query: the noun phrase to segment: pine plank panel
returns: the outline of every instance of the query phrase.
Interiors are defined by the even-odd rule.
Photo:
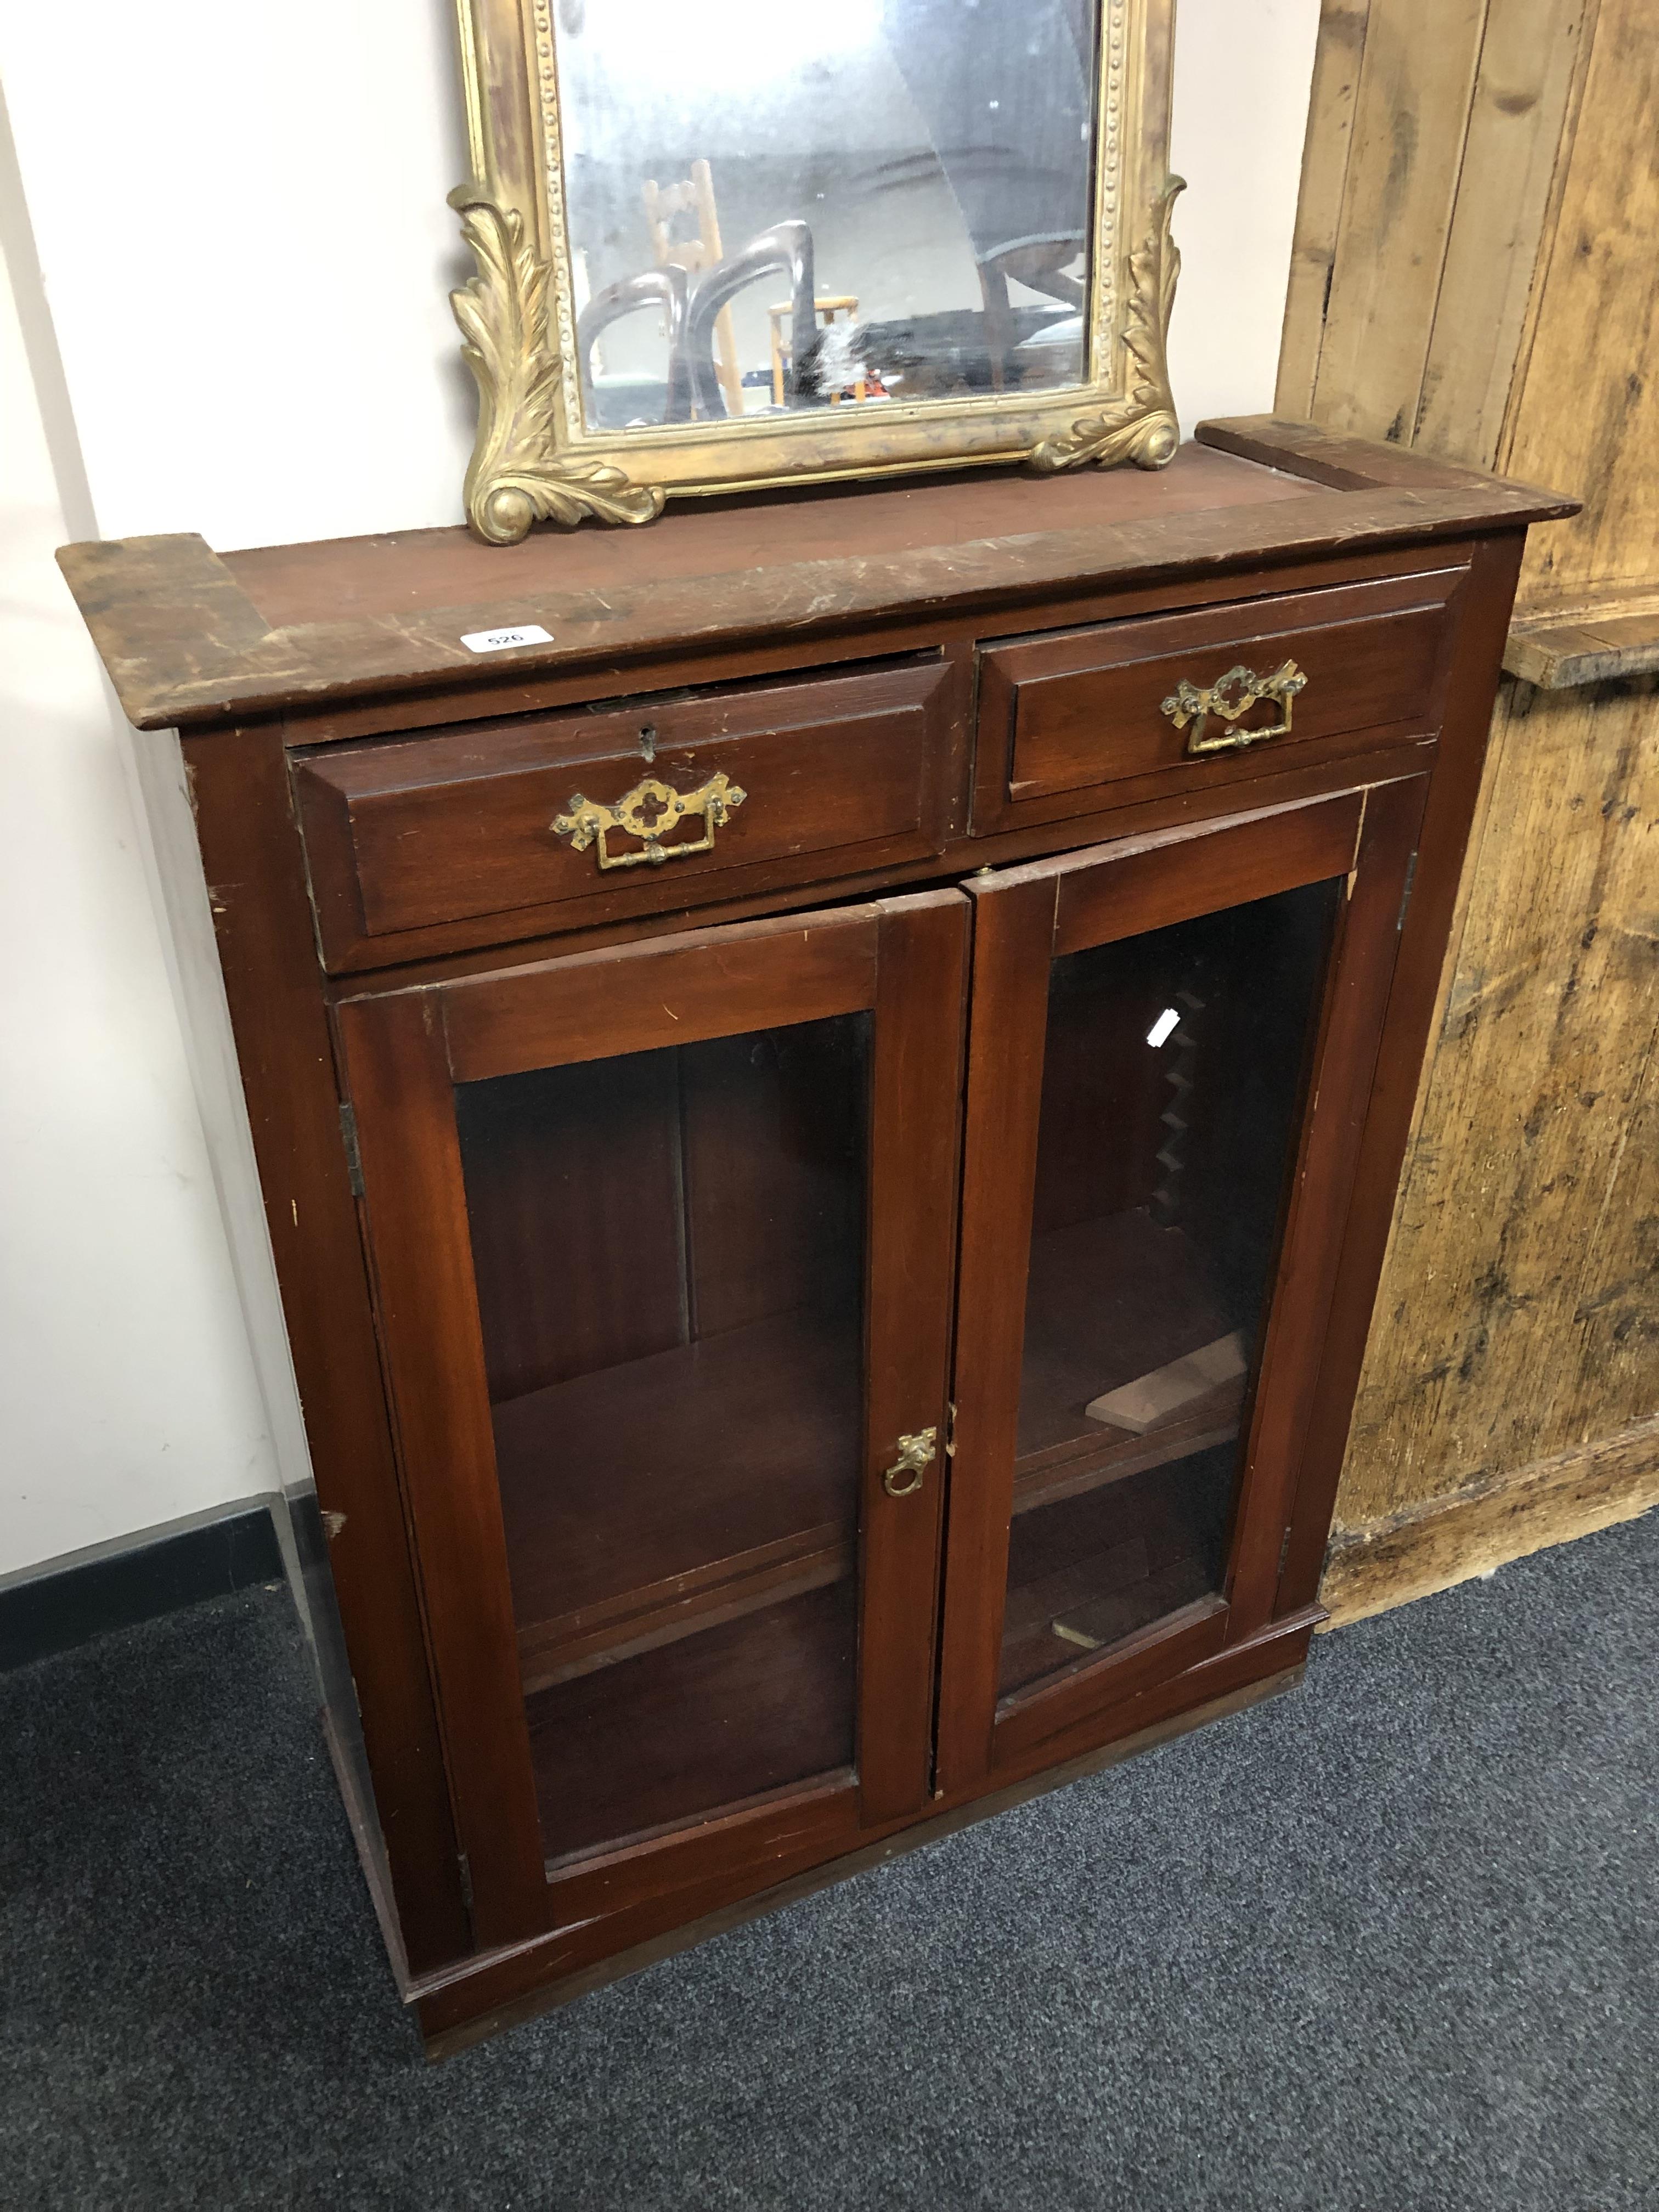
[[[1629,1107],[1612,1149],[1602,1187],[1588,1186],[1586,1198],[1599,1203],[1583,1249],[1582,1263],[1571,1273],[1577,1365],[1571,1425],[1579,1437],[1605,1434],[1610,1414],[1659,1413],[1659,835],[1653,819],[1659,728],[1650,690],[1644,714],[1632,714],[1620,769],[1636,767],[1642,787],[1641,814],[1625,817],[1629,801],[1621,794],[1614,803],[1626,862],[1602,914],[1596,941],[1607,962],[1600,986],[1631,1011],[1621,1026],[1632,1060],[1628,1071],[1614,1066]],[[1641,1007],[1650,1010],[1644,1045]]]
[[[1313,414],[1325,324],[1350,163],[1355,111],[1371,0],[1322,0],[1275,396],[1275,411],[1295,419]]]
[[[1502,465],[1522,473],[1535,469],[1585,501],[1585,514],[1571,525],[1540,527],[1528,545],[1520,603],[1528,612],[1621,584],[1659,581],[1659,42],[1650,0],[1601,0],[1582,113],[1568,167],[1556,240],[1543,287],[1525,386]]]
[[[1659,750],[1652,696],[1511,692],[1498,714],[1484,832],[1475,849],[1465,927],[1396,1220],[1337,1507],[1344,1530],[1371,1528],[1420,1504],[1532,1464],[1650,1416],[1659,1398],[1659,1170],[1654,1167],[1656,1037],[1659,1031]]]
[[[1454,1495],[1408,1509],[1388,1522],[1337,1541],[1320,1591],[1334,1627],[1491,1571],[1515,1559],[1638,1516],[1659,1504],[1659,1418],[1628,1431],[1573,1449],[1520,1473],[1472,1484]]]
[[[1431,451],[1482,468],[1496,465],[1551,194],[1586,27],[1587,0],[1507,0],[1491,10],[1482,43],[1456,198],[1416,423],[1414,441]]]
[[[1342,1610],[1374,1610],[1629,1511],[1650,1475],[1607,1474],[1605,1442],[1659,1410],[1659,1133],[1656,1133],[1654,760],[1659,720],[1651,685],[1541,694],[1512,685],[1499,703],[1480,809],[1340,1489],[1325,1597]],[[1284,373],[1291,392],[1313,363],[1313,414],[1328,428],[1395,439],[1452,460],[1492,463],[1583,496],[1589,512],[1534,538],[1509,665],[1553,684],[1636,673],[1644,665],[1659,562],[1653,407],[1658,122],[1651,9],[1643,0],[1512,0],[1481,11],[1370,0],[1331,273],[1328,325],[1312,340],[1287,319]],[[1304,191],[1328,192],[1333,144],[1346,125],[1328,108],[1311,120]],[[1322,31],[1336,76],[1352,56],[1354,28],[1333,5]],[[1299,242],[1331,216],[1304,205]],[[1413,408],[1402,412],[1419,355],[1424,371]]]
[[[1417,419],[1460,173],[1473,91],[1487,14],[1487,0],[1372,0],[1357,99],[1350,159],[1316,381],[1314,413],[1327,425],[1409,442]]]

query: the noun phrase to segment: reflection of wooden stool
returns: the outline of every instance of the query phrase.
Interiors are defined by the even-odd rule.
[[[784,332],[793,312],[792,303],[787,301],[769,309],[774,404],[782,407],[785,395],[785,364],[790,358],[790,349]],[[825,328],[834,322],[837,314],[845,313],[849,322],[856,317],[858,295],[826,295],[816,297],[813,304]],[[854,386],[855,397],[861,401],[866,396],[866,386],[861,379]],[[830,404],[838,404],[840,396],[837,392]]]

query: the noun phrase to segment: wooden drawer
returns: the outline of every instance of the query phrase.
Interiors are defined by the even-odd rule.
[[[1133,802],[1191,784],[1200,788],[1272,771],[1291,756],[1298,763],[1356,750],[1379,729],[1434,731],[1452,634],[1451,605],[1468,570],[1458,565],[1012,641],[981,651],[975,829],[981,831]],[[1231,720],[1216,712],[1179,726],[1166,708],[1184,684],[1202,693],[1241,667],[1267,679],[1291,662],[1304,682],[1288,699],[1290,729],[1239,744],[1237,739],[1285,720],[1285,704],[1269,696]],[[1231,741],[1226,749],[1194,753],[1193,739]],[[1224,704],[1237,708],[1247,684],[1224,691]]]
[[[504,917],[550,909],[543,927],[562,928],[926,857],[944,845],[951,741],[950,667],[933,658],[780,682],[434,730],[418,738],[345,745],[296,757],[296,783],[324,951],[332,967],[403,956],[407,933],[444,928],[442,943],[486,940]],[[653,827],[654,842],[630,832],[628,823]]]

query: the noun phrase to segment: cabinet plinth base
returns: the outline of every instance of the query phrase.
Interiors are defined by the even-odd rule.
[[[409,1990],[429,2059],[435,2062],[689,1949],[708,1938],[771,1913],[847,1878],[927,1845],[966,1827],[1297,1687],[1304,1677],[1308,1642],[1323,1615],[1311,1609],[1123,1708],[1128,1730],[1095,1747],[975,1796],[967,1797],[907,1826],[899,1824],[865,1845],[587,1964],[559,1972],[560,1939],[557,1935],[466,1963],[447,1976],[433,1976]],[[1135,1726],[1145,1708],[1169,1708],[1182,1690],[1201,1701],[1154,1713]]]

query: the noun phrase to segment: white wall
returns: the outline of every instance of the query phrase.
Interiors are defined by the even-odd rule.
[[[0,75],[102,535],[197,530],[221,549],[454,520],[472,418],[471,384],[459,360],[447,291],[471,270],[445,195],[467,170],[455,61],[453,0],[84,0],[70,9],[25,4],[0,9]]]
[[[50,453],[11,307],[0,300],[0,410],[6,441],[0,544],[0,767],[7,816],[0,1227],[0,1572],[275,1486],[275,1472],[144,878],[142,843],[96,665],[48,556],[66,536],[198,530],[221,549],[453,521],[472,415],[445,295],[467,273],[444,194],[465,169],[447,0],[171,0],[161,9],[88,0],[75,10],[15,7],[0,21],[0,68],[21,174],[21,204],[0,165],[0,230],[37,251],[63,376],[35,350],[57,437]],[[1192,186],[1177,217],[1186,268],[1170,344],[1182,419],[1270,407],[1319,0],[1180,0],[1174,160]]]
[[[114,713],[86,635],[50,561],[67,531],[9,283],[0,297],[0,781],[6,836],[0,882],[0,1574],[275,1487],[275,1473],[135,831]]]
[[[1176,234],[1184,260],[1170,338],[1171,385],[1184,427],[1212,416],[1272,410],[1320,9],[1319,0],[1178,0],[1171,166],[1189,185],[1176,211]]]

